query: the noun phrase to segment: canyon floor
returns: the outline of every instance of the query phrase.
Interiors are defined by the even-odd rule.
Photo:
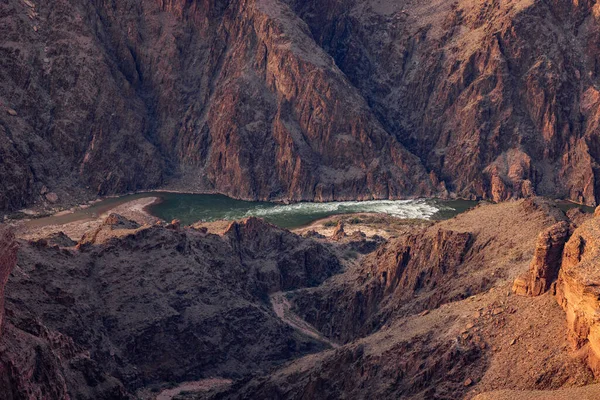
[[[562,251],[589,263],[595,260],[593,232],[600,220],[575,209],[565,214],[551,201],[539,198],[495,204],[482,204],[447,221],[401,220],[382,215],[364,214],[334,216],[290,232],[254,218],[232,223],[221,222],[183,227],[176,221],[168,223],[148,216],[142,208],[152,200],[139,200],[120,206],[93,220],[31,230],[17,229],[18,248],[5,291],[6,313],[0,345],[0,391],[5,399],[35,398],[120,399],[227,399],[260,398],[280,399],[339,398],[471,399],[477,400],[595,398],[595,321],[576,302],[579,286],[595,284],[576,279],[579,262],[561,262]],[[544,290],[534,296],[521,293],[517,282],[537,282],[542,278]],[[560,267],[560,275],[550,273]]]

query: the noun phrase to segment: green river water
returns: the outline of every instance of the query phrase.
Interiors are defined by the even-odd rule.
[[[222,195],[210,194],[188,194],[164,192],[147,192],[105,199],[87,208],[70,213],[32,220],[29,224],[31,227],[55,224],[60,224],[97,217],[117,206],[133,200],[150,197],[157,197],[161,200],[147,208],[151,214],[168,221],[176,219],[187,225],[200,221],[207,222],[218,220],[235,220],[253,216],[263,218],[276,225],[290,229],[306,225],[320,219],[334,215],[352,213],[383,213],[401,218],[439,220],[451,218],[475,206],[479,202],[462,200],[417,199],[413,200],[385,200],[334,202],[322,203],[305,202],[290,204],[236,200]],[[566,209],[578,206],[570,203],[561,203],[561,208]]]

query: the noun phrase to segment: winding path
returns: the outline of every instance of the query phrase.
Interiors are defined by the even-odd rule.
[[[285,296],[285,292],[277,292],[270,295],[270,299],[272,304],[273,309],[277,316],[284,322],[293,328],[315,339],[328,344],[329,345],[334,348],[340,347],[339,345],[331,341],[320,333],[317,329],[294,313],[291,309],[291,304]]]

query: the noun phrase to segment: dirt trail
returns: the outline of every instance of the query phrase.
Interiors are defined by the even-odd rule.
[[[171,389],[167,389],[158,394],[155,400],[171,400],[176,396],[183,392],[201,392],[219,389],[223,389],[232,384],[232,380],[220,378],[210,378],[197,381],[182,383],[176,387]]]
[[[340,346],[322,335],[318,330],[291,311],[291,304],[285,296],[285,292],[277,292],[270,295],[270,297],[273,309],[278,317],[293,328],[309,336],[326,343],[335,348]]]

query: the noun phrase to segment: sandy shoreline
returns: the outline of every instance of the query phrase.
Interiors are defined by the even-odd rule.
[[[112,207],[107,207],[100,215],[76,215],[76,212],[60,215],[56,214],[50,217],[38,220],[32,220],[18,221],[13,224],[17,236],[24,239],[33,240],[49,236],[55,233],[62,232],[75,241],[79,240],[85,232],[96,228],[101,225],[105,218],[112,213],[119,214],[140,224],[154,224],[161,220],[153,216],[147,211],[150,206],[161,199],[157,197],[144,197],[144,198],[132,200],[122,204],[116,204]],[[58,217],[67,217],[65,222],[59,220],[55,223],[44,223]],[[70,220],[69,216],[72,216],[72,220]]]

